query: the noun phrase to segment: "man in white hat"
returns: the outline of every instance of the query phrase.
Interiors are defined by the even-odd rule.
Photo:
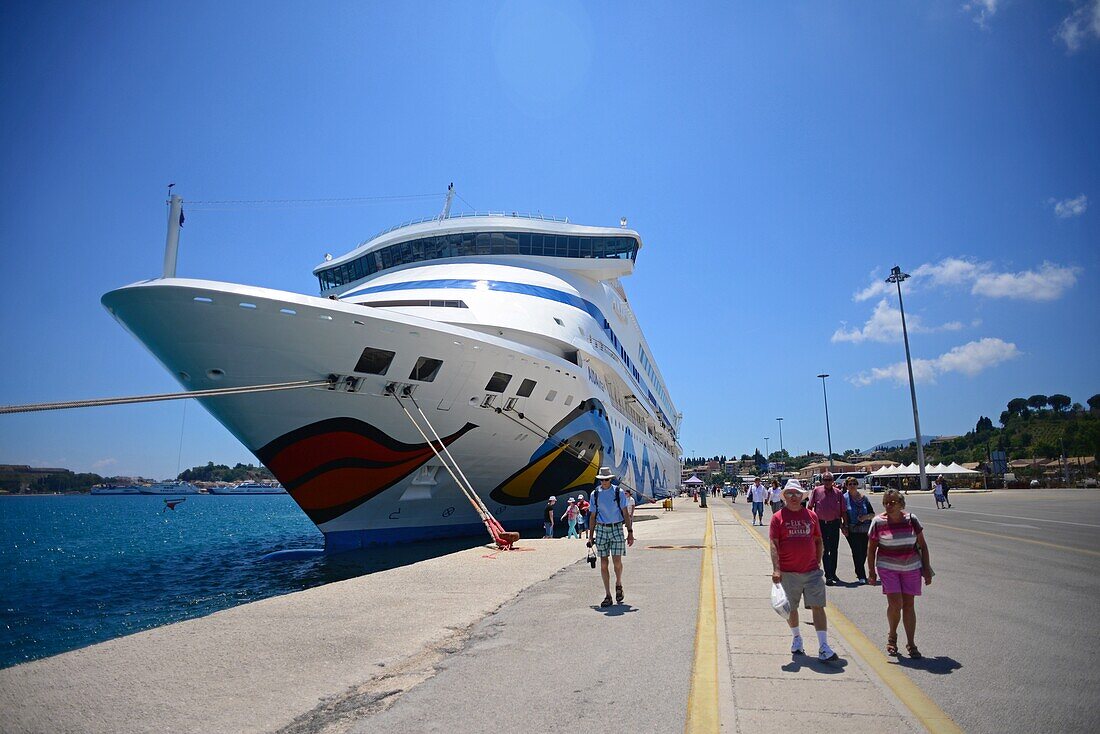
[[[601,574],[606,593],[600,607],[612,607],[609,566],[609,557],[614,567],[616,582],[616,602],[622,603],[624,596],[622,581],[622,557],[626,552],[626,548],[633,545],[632,515],[627,508],[628,501],[618,487],[612,485],[613,475],[609,467],[601,467],[596,477],[598,485],[591,494],[588,540],[590,544],[594,544],[601,562]],[[623,533],[624,524],[626,528],[625,540]]]
[[[544,508],[544,538],[554,538],[554,516],[556,500],[556,496],[550,496]]]
[[[784,508],[772,515],[769,531],[773,582],[782,585],[791,607],[788,623],[792,636],[791,651],[794,655],[804,655],[804,647],[799,626],[798,603],[803,596],[811,612],[819,643],[819,661],[833,661],[839,658],[827,643],[826,592],[821,563],[824,551],[822,533],[815,512],[801,506],[803,491],[798,479],[790,479],[782,491]]]

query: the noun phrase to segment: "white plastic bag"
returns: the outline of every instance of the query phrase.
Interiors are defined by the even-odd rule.
[[[771,604],[776,613],[785,619],[789,617],[791,609],[789,601],[785,592],[780,583],[773,584],[771,592]]]

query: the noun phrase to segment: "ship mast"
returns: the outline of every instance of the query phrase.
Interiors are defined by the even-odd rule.
[[[448,187],[444,208],[438,218],[440,221],[448,218],[452,203],[455,194],[453,181],[451,182]]]

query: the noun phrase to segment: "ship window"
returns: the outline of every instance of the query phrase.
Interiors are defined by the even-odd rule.
[[[528,397],[532,394],[533,390],[537,383],[533,380],[528,379],[524,379],[521,384],[517,392],[517,397]]]
[[[490,392],[503,393],[507,387],[512,377],[512,375],[495,371],[493,375],[486,385],[485,390]]]
[[[423,356],[418,359],[416,364],[410,374],[409,379],[426,382],[430,382],[434,380],[443,362],[440,360],[424,357]]]
[[[354,371],[360,373],[381,375],[385,374],[395,355],[395,352],[367,347],[363,351],[355,367]]]

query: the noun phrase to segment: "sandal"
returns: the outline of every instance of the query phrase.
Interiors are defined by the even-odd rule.
[[[610,595],[607,595],[603,600],[600,605],[603,609],[604,608],[612,606],[612,599]]]
[[[622,585],[618,585],[614,588],[616,588],[616,603],[622,603],[624,599],[624,593]]]
[[[911,659],[922,659],[923,656],[918,649],[915,644],[907,644],[906,647],[908,653]]]
[[[886,646],[886,651],[887,655],[894,656],[898,656],[897,635],[896,634],[889,634]]]

